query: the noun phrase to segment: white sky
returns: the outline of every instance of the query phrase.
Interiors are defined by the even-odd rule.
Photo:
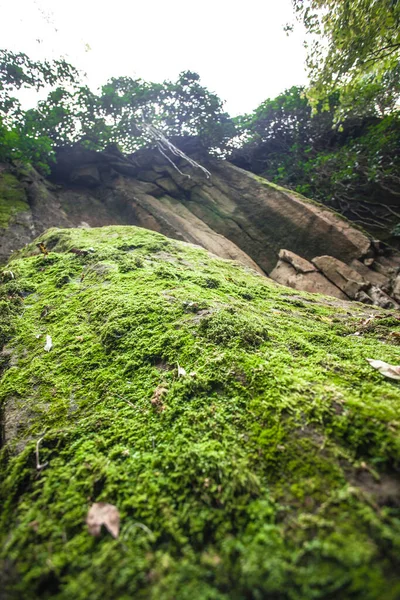
[[[36,59],[64,56],[72,64],[86,72],[90,87],[95,88],[104,83],[109,77],[125,75],[155,81],[176,78],[181,71],[190,70],[200,73],[202,83],[226,101],[226,109],[233,115],[250,111],[268,97],[272,98],[290,86],[306,83],[304,67],[305,52],[302,45],[303,33],[300,28],[288,37],[283,30],[284,24],[294,19],[290,0],[202,0],[0,0],[0,47],[24,52]]]

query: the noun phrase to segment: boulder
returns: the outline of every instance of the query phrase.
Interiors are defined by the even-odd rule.
[[[379,287],[383,289],[388,289],[390,285],[390,279],[386,276],[379,272],[373,269],[374,259],[367,259],[369,262],[369,266],[362,262],[354,258],[350,263],[350,267],[356,271],[372,284]]]
[[[315,266],[333,283],[347,296],[352,299],[356,299],[357,294],[361,291],[366,291],[370,286],[370,282],[365,279],[360,273],[341,261],[331,256],[324,256],[315,257],[312,261]]]
[[[290,251],[282,248],[279,252],[279,259],[287,263],[291,264],[298,273],[302,273],[304,274],[317,271],[316,267],[312,263]]]
[[[5,600],[122,600],[130,599],[169,600],[288,599],[394,600],[400,587],[399,528],[400,485],[398,469],[400,408],[398,383],[372,367],[365,358],[399,364],[399,348],[384,310],[333,298],[315,297],[283,287],[235,263],[215,257],[202,249],[138,227],[114,226],[105,228],[49,230],[20,252],[5,269],[16,277],[0,276],[1,312],[0,367],[1,444],[0,495],[0,597]],[[290,255],[287,266],[299,265],[303,276],[318,274]],[[50,256],[36,255],[40,241],[50,250]],[[103,520],[88,519],[99,508]],[[53,347],[45,351],[50,335]]]
[[[180,240],[200,245],[220,257],[237,260],[262,274],[270,274],[276,280],[292,287],[339,297],[356,298],[372,284],[390,295],[391,282],[400,269],[400,256],[352,225],[333,211],[292,191],[278,186],[263,178],[238,168],[226,161],[194,152],[193,156],[208,172],[175,156],[176,168],[155,149],[141,150],[130,156],[125,156],[114,147],[108,147],[104,153],[75,148],[59,151],[50,179],[45,179],[33,170],[16,173],[17,182],[26,198],[26,214],[20,212],[17,219],[11,218],[2,234],[0,261],[4,262],[11,251],[19,248],[49,227],[79,227],[83,221],[92,227],[115,224],[141,226]],[[331,266],[311,264],[314,257],[326,257]],[[11,166],[1,167],[0,178],[4,178]]]
[[[283,249],[279,253],[279,259],[277,264],[269,276],[276,282],[298,290],[322,294],[342,299],[348,299],[348,297],[335,285],[319,272],[313,264],[291,252]]]
[[[373,304],[380,307],[390,309],[396,309],[400,308],[398,303],[381,289],[376,286],[371,286],[369,290],[368,289],[368,294],[372,300]]]
[[[398,275],[395,279],[393,283],[392,295],[394,299],[398,302],[400,302],[400,275]]]

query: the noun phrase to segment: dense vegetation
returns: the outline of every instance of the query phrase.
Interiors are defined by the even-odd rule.
[[[398,98],[400,90],[399,69],[400,37],[400,2],[396,0],[292,0],[295,14],[305,27],[310,40],[305,43],[308,48],[307,66],[310,78],[310,88],[308,93],[314,103],[324,99],[333,91],[340,90],[341,102],[337,112],[339,115],[353,110],[355,104],[364,103],[366,98],[379,105],[380,101],[379,97],[383,92],[389,105]]]
[[[132,152],[145,145],[154,143],[154,127],[165,136],[196,136],[204,146],[219,155],[228,156],[237,164],[331,206],[382,239],[399,233],[400,209],[400,122],[398,107],[400,92],[400,3],[392,0],[373,2],[366,0],[293,0],[295,14],[312,37],[307,63],[311,82],[309,89],[293,87],[273,99],[267,99],[251,114],[232,119],[224,110],[222,100],[202,86],[197,73],[183,72],[175,82],[154,83],[128,77],[112,78],[97,93],[89,89],[78,72],[64,61],[33,62],[26,55],[0,51],[0,160],[24,159],[46,173],[58,147],[78,143],[95,150],[105,149],[110,143],[118,144],[123,151]],[[22,87],[47,90],[49,95],[32,109],[23,110],[15,96]]]
[[[126,77],[112,78],[96,94],[83,84],[80,74],[70,66],[58,61],[50,63],[33,62],[25,55],[0,50],[0,160],[23,159],[46,171],[54,158],[54,149],[79,142],[89,149],[101,150],[111,143],[118,144],[126,152],[131,152],[153,141],[150,128],[155,127],[168,135],[188,136],[198,134],[203,144],[209,148],[222,149],[234,134],[233,122],[223,110],[221,100],[201,85],[197,74],[190,72],[181,73],[176,82],[165,81],[161,84]],[[13,94],[22,87],[39,89],[46,85],[50,90],[45,100],[38,101],[36,108],[24,111]]]
[[[238,119],[245,140],[239,150],[235,150],[231,158],[236,164],[330,206],[371,231],[379,238],[384,238],[400,219],[400,113],[394,110],[381,116],[374,107],[350,114],[343,120],[340,127],[335,126],[335,115],[340,102],[338,93],[332,93],[325,108],[321,103],[313,110],[303,88],[294,87],[274,99],[265,101],[251,114]]]

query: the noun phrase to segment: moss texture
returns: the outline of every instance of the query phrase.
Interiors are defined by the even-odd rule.
[[[3,353],[1,396],[5,436],[1,457],[1,529],[3,586],[9,598],[77,600],[183,599],[331,599],[394,600],[400,597],[400,521],[399,516],[400,383],[385,379],[368,365],[367,357],[400,364],[399,314],[374,310],[375,318],[365,323],[371,311],[365,305],[351,304],[286,289],[234,263],[215,258],[202,250],[135,227],[111,227],[87,230],[50,230],[41,237],[51,253],[37,256],[34,243],[8,266],[0,288]],[[84,521],[89,507],[95,500],[115,504],[121,513],[121,533],[117,540],[104,530],[100,538],[90,537]],[[40,461],[48,466],[36,471],[35,446],[40,437]],[[158,386],[167,389],[159,403],[151,401]],[[53,338],[53,350],[44,352],[46,334]],[[71,249],[88,250],[87,254],[72,253]],[[178,375],[178,365],[188,374]]]
[[[0,228],[7,228],[11,217],[19,212],[30,210],[27,201],[25,191],[16,177],[10,173],[0,173]]]

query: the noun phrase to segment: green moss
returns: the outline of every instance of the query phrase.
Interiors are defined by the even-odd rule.
[[[327,599],[394,600],[400,596],[400,525],[399,496],[400,422],[399,383],[385,379],[367,364],[367,356],[400,364],[400,347],[391,342],[400,322],[391,313],[376,326],[362,329],[359,323],[369,315],[369,308],[288,290],[229,261],[219,260],[196,247],[167,239],[159,234],[130,226],[83,230],[51,230],[39,238],[52,250],[48,258],[36,254],[35,243],[27,247],[9,266],[17,280],[0,285],[8,329],[4,334],[7,357],[0,391],[7,440],[1,454],[1,531],[4,584],[10,598],[107,599]],[[89,536],[84,522],[89,505],[97,500],[116,504],[121,514],[121,535],[116,541],[105,531],[99,539]],[[166,389],[162,409],[150,401],[158,385]],[[38,473],[34,451],[40,437],[40,462],[49,464]],[[44,352],[46,334],[53,338],[53,350]],[[80,256],[67,251],[72,248],[95,250]],[[178,373],[178,365],[186,370],[185,377]]]
[[[7,228],[11,217],[19,212],[30,210],[26,198],[25,191],[16,177],[10,173],[0,173],[0,228]]]

